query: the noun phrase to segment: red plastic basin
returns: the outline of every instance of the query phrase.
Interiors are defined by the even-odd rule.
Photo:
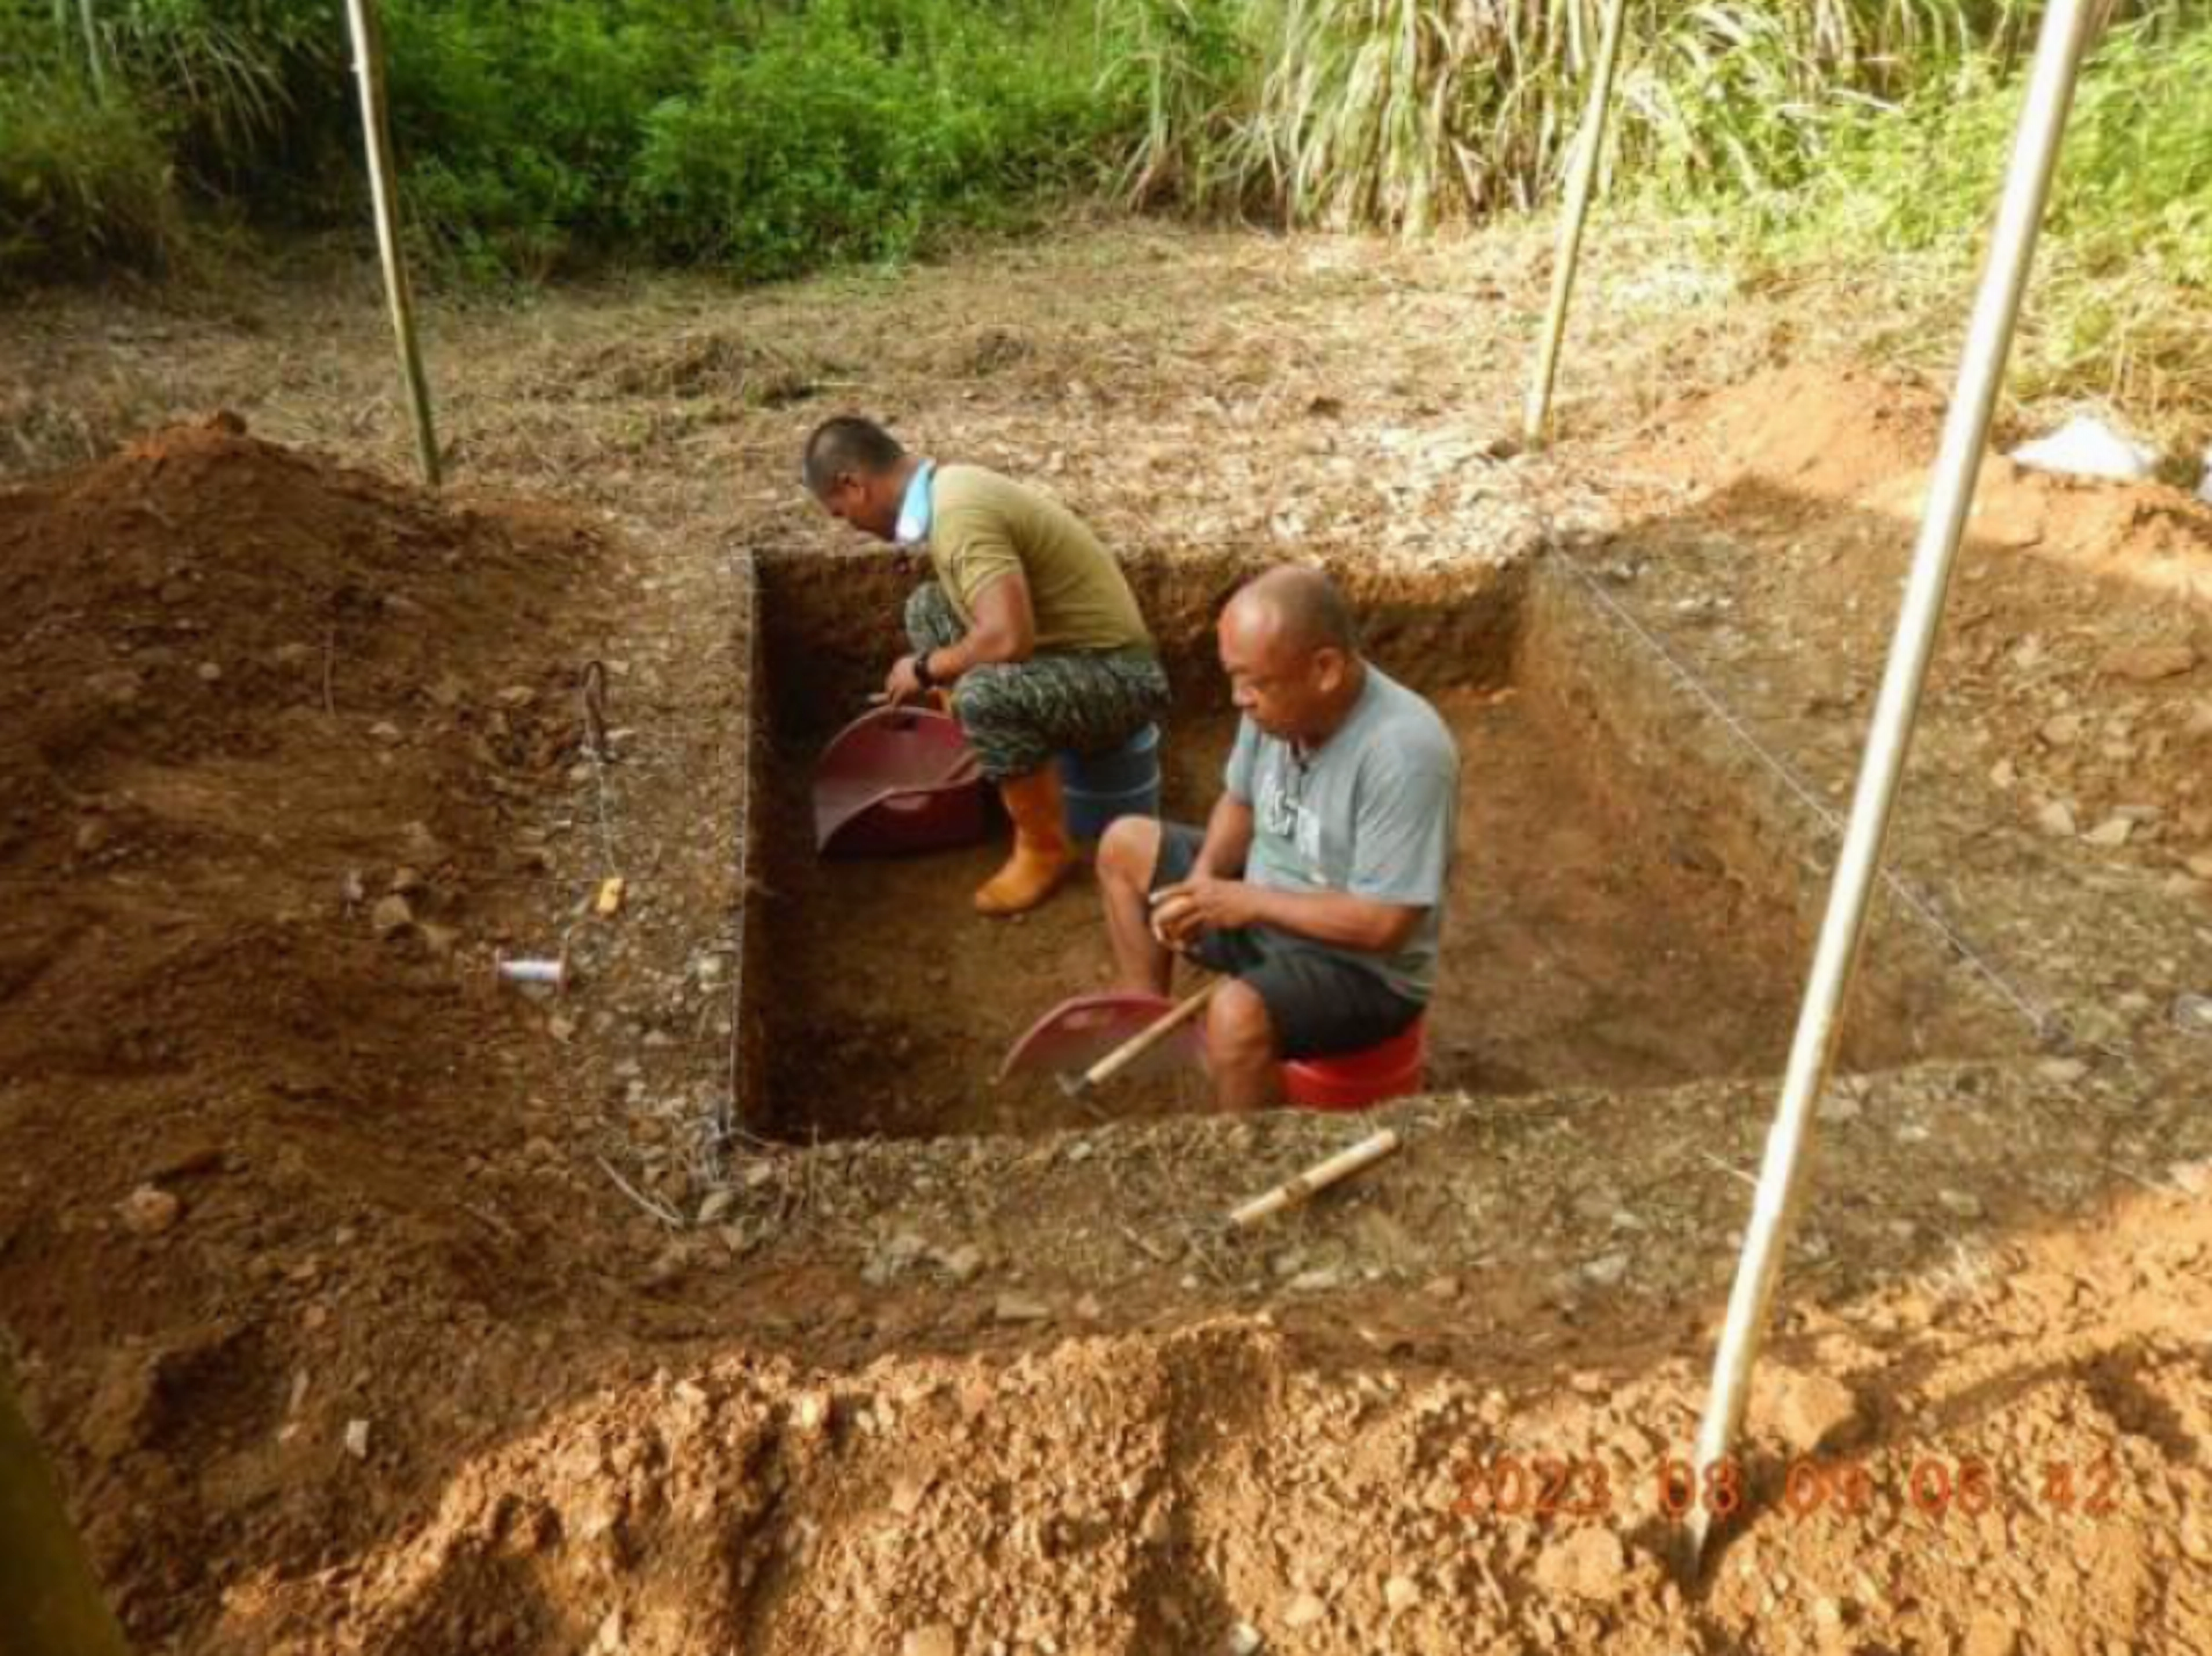
[[[896,855],[970,843],[983,837],[988,827],[980,765],[956,719],[927,709],[885,707],[865,715],[834,737],[817,764],[812,790],[817,848],[824,856]]]
[[[1285,1062],[1282,1067],[1284,1091],[1290,1104],[1310,1110],[1353,1111],[1421,1091],[1425,1072],[1425,1014],[1399,1034],[1367,1050],[1322,1058]]]

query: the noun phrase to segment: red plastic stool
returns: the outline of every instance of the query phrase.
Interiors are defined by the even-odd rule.
[[[1284,1091],[1288,1101],[1299,1108],[1350,1112],[1421,1091],[1425,1075],[1425,1013],[1399,1034],[1366,1050],[1324,1058],[1285,1062],[1282,1067]]]

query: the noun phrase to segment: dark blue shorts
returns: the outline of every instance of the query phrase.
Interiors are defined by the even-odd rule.
[[[1366,1049],[1401,1033],[1419,1017],[1425,1007],[1390,989],[1375,968],[1352,954],[1267,926],[1205,932],[1190,951],[1190,958],[1213,971],[1237,977],[1257,992],[1268,1011],[1279,1057],[1286,1061],[1330,1056]],[[1188,877],[1205,838],[1200,829],[1164,822],[1151,889],[1175,884]]]

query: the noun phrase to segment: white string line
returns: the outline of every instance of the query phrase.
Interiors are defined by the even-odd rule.
[[[1542,508],[1537,508],[1547,550],[1583,583],[1603,609],[1656,655],[1705,706],[1839,841],[1845,831],[1846,824],[1782,758],[1770,752],[1721,699],[1656,636],[1612,596],[1565,546]],[[1924,898],[1886,866],[1881,871],[1881,882],[1912,912],[1943,938],[1949,947],[2027,1020],[2039,1039],[2066,1045],[2073,1038],[2063,1019],[2012,983]]]

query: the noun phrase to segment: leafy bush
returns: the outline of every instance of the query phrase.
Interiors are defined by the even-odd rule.
[[[1045,194],[1093,186],[1115,147],[1115,97],[1098,88],[1097,42],[1085,15],[1039,0],[383,0],[390,99],[410,227],[438,263],[476,275],[540,277],[593,257],[631,255],[721,265],[746,276],[784,275],[834,258],[896,256],[950,227],[1010,222]],[[96,0],[106,99],[96,98],[74,1],[0,0],[0,88],[9,147],[0,168],[0,240],[19,267],[33,240],[95,257],[141,256],[175,234],[178,196],[235,202],[265,219],[339,222],[361,212],[359,141],[342,10],[331,0]]]
[[[668,100],[649,115],[628,200],[632,224],[648,247],[664,258],[720,264],[750,277],[781,276],[830,259],[902,256],[939,228],[992,222],[1047,192],[1096,180],[1102,125],[1085,69],[1053,42],[1019,39],[1013,31],[960,21],[951,9],[826,5],[776,27],[750,49],[718,53],[696,93]]]
[[[30,275],[92,274],[108,265],[152,268],[164,261],[177,240],[178,225],[166,139],[131,102],[96,100],[86,82],[67,70],[0,81],[0,281]]]
[[[323,0],[95,0],[102,56],[122,98],[159,121],[180,170],[213,188],[240,183],[297,149],[311,117],[326,118],[342,107],[346,89],[340,9]]]
[[[500,0],[392,0],[386,16],[390,98],[408,210],[436,252],[478,273],[549,274],[586,249],[613,244],[623,228],[622,193],[649,111],[690,84],[699,54],[728,29],[713,0],[669,0],[619,8],[599,0],[556,0],[523,9]]]

